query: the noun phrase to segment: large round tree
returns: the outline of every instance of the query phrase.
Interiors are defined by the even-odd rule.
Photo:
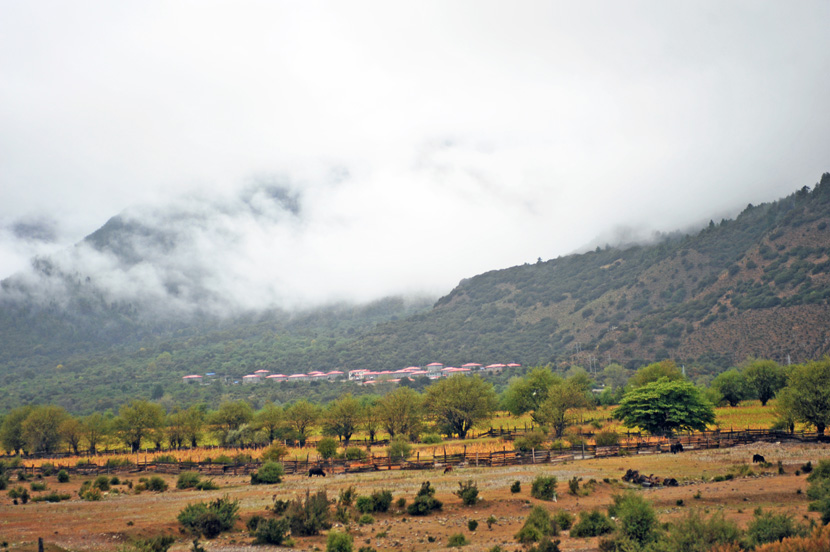
[[[614,418],[621,420],[626,427],[638,427],[647,431],[653,435],[671,435],[677,431],[705,430],[707,425],[715,422],[714,409],[693,384],[684,380],[670,380],[662,377],[660,380],[646,384],[627,393],[613,413]]]
[[[464,438],[468,432],[477,422],[486,420],[490,418],[498,405],[498,399],[492,385],[476,376],[456,375],[436,382],[426,389],[425,406],[428,413],[435,417],[438,422],[448,434],[457,434],[460,438]]]

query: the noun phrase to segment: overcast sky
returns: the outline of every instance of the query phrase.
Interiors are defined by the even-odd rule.
[[[555,257],[624,232],[672,231],[736,213],[748,204],[773,200],[817,181],[830,165],[830,2],[484,2],[402,2],[16,1],[0,0],[0,279],[24,269],[33,255],[58,254],[118,214],[167,225],[178,208],[203,221],[183,242],[174,261],[153,255],[140,272],[76,253],[74,260],[136,292],[160,270],[190,274],[183,265],[192,262],[217,293],[248,306],[271,303],[304,304],[343,298],[367,299],[394,292],[446,293],[459,280],[487,270]],[[299,197],[300,213],[282,212],[267,196],[265,210],[252,209],[249,199],[263,183],[280,183]]]

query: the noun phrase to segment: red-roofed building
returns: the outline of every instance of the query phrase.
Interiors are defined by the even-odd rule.
[[[182,378],[183,382],[186,383],[190,384],[201,383],[203,380],[203,376],[199,375],[187,375]]]

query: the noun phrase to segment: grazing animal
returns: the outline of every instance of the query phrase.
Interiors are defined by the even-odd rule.
[[[326,477],[326,475],[324,471],[321,467],[313,467],[309,469],[308,473],[308,477],[317,476],[321,476]]]
[[[764,456],[758,454],[754,454],[752,460],[753,463],[766,463]]]
[[[443,472],[444,474],[451,473],[453,470],[452,466],[446,466]]]

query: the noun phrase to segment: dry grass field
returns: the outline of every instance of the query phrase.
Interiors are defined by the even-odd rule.
[[[422,481],[432,481],[444,510],[422,518],[405,515],[393,506],[389,513],[375,515],[375,524],[362,526],[352,522],[347,529],[355,538],[355,548],[369,544],[378,550],[419,551],[446,549],[448,536],[463,532],[472,543],[463,549],[470,552],[488,550],[498,543],[506,550],[521,549],[513,537],[533,504],[542,504],[550,510],[564,509],[573,513],[610,504],[612,495],[630,487],[619,479],[628,467],[644,473],[680,479],[680,487],[640,490],[653,503],[663,521],[682,515],[689,508],[700,508],[710,512],[722,510],[727,517],[745,525],[756,507],[790,512],[798,518],[817,515],[807,512],[807,496],[796,492],[807,488],[805,477],[793,474],[805,461],[830,457],[829,446],[762,443],[750,446],[672,454],[632,456],[575,461],[564,464],[486,468],[459,468],[446,475],[439,470],[378,472],[313,478],[290,475],[279,485],[250,486],[247,476],[225,476],[214,479],[221,489],[214,491],[175,490],[175,476],[163,476],[171,486],[167,492],[134,494],[121,484],[97,503],[79,500],[77,493],[84,478],[76,477],[66,483],[58,483],[53,475],[44,479],[49,489],[73,495],[71,500],[59,503],[31,503],[15,506],[5,491],[0,499],[0,542],[7,542],[10,550],[35,550],[38,536],[43,538],[49,550],[117,550],[131,539],[173,533],[179,540],[171,550],[190,550],[190,542],[179,530],[175,516],[188,503],[224,496],[240,500],[242,519],[235,530],[205,544],[207,551],[275,550],[281,548],[264,546],[253,547],[243,522],[255,514],[268,516],[266,509],[276,498],[288,499],[324,488],[335,499],[341,489],[353,485],[360,495],[383,489],[411,501]],[[553,503],[534,500],[529,495],[531,481],[539,474],[554,475],[558,478],[559,502]],[[738,472],[757,451],[775,467],[766,469],[750,466],[755,475],[713,483],[714,476]],[[483,501],[472,507],[465,507],[453,493],[460,481],[473,480],[478,484]],[[560,538],[562,551],[595,551],[598,539],[573,539],[565,532]],[[580,497],[568,494],[567,479],[581,476],[583,485],[593,478],[597,483],[591,492]],[[325,550],[325,536],[295,539],[295,550]],[[508,488],[516,479],[522,483],[522,492],[513,495]],[[467,522],[473,518],[480,523],[475,532],[467,530]],[[780,475],[774,464],[781,459],[787,474]],[[485,521],[492,515],[498,522],[489,530]],[[119,476],[137,483],[137,476]],[[10,487],[30,484],[13,481]]]

